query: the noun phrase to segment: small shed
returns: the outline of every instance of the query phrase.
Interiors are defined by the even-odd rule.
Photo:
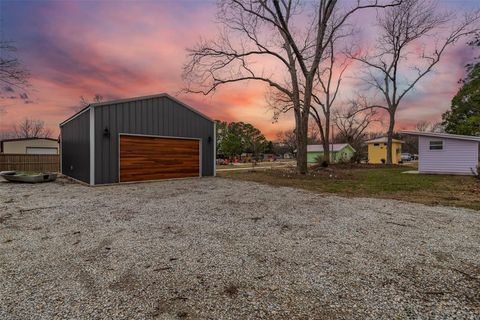
[[[479,151],[480,137],[441,133],[416,132],[410,131],[405,131],[402,133],[418,137],[419,163],[418,169],[419,173],[451,174],[468,175],[472,175],[477,174],[479,159]]]
[[[91,104],[60,124],[61,138],[61,170],[63,174],[91,185],[191,177],[208,176],[215,176],[215,122],[205,115],[168,94],[153,95]]]
[[[330,152],[330,161],[333,163],[344,161],[350,161],[356,151],[350,144],[345,143],[343,144],[329,144]],[[324,150],[323,145],[307,145],[307,163],[316,163],[318,158],[323,158],[324,154]]]
[[[50,155],[59,153],[59,144],[58,139],[48,138],[43,138],[33,137],[31,138],[25,138],[5,139],[0,142],[0,153],[9,154],[50,154]]]
[[[387,137],[383,137],[371,140],[366,142],[368,146],[368,163],[373,164],[379,164],[386,163],[387,157]],[[401,162],[402,145],[404,142],[396,139],[392,139],[392,163],[397,164]]]

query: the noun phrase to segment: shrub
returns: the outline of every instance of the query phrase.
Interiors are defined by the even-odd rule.
[[[325,159],[323,156],[317,156],[315,159],[316,163],[321,167],[325,168],[328,167],[329,163]]]

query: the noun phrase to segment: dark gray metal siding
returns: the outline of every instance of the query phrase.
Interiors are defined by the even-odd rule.
[[[61,128],[61,151],[62,173],[66,175],[87,183],[90,183],[90,156],[89,133],[90,124],[89,111],[86,111],[70,121],[64,124]]]
[[[95,184],[113,183],[118,182],[118,150],[119,134],[123,133],[164,136],[198,138],[202,139],[202,176],[210,176],[214,175],[214,123],[200,115],[169,98],[164,96],[95,107]],[[106,127],[111,134],[107,138],[103,133]],[[207,142],[210,136],[211,141]]]

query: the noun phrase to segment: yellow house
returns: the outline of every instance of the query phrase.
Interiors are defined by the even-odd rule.
[[[379,164],[386,163],[387,157],[387,137],[383,137],[365,142],[368,144],[368,163],[373,164]],[[401,161],[402,145],[404,142],[400,140],[394,139],[392,141],[392,163],[397,164]]]

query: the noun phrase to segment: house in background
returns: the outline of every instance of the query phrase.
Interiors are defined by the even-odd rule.
[[[330,150],[330,162],[334,163],[350,161],[354,155],[356,151],[351,145],[345,143],[345,144],[329,144]],[[315,163],[324,156],[324,150],[323,145],[307,145],[307,163]]]
[[[375,139],[366,142],[368,145],[368,163],[373,164],[379,164],[386,163],[387,157],[387,137],[383,137]],[[401,162],[402,145],[404,141],[393,139],[392,142],[392,163],[397,164]]]
[[[17,138],[15,139],[8,139],[1,141],[0,146],[0,152],[6,154],[59,154],[59,142],[57,139],[49,138]]]
[[[470,175],[478,174],[479,152],[480,137],[440,133],[416,132],[406,131],[402,133],[418,137],[419,163],[418,169],[419,173],[451,174]]]

